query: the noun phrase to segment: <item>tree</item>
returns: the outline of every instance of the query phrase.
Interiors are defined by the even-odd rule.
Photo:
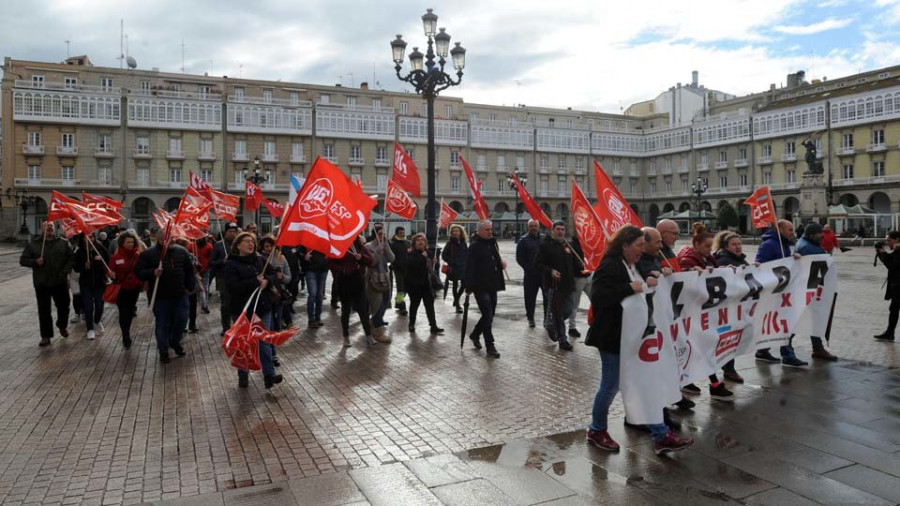
[[[736,227],[739,223],[739,218],[733,206],[726,202],[719,210],[717,218],[718,228],[723,229]]]

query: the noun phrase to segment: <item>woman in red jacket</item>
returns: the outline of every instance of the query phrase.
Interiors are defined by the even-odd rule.
[[[137,302],[144,285],[142,281],[137,278],[135,271],[141,250],[139,245],[144,245],[133,230],[129,230],[120,234],[117,239],[117,248],[110,261],[111,276],[115,283],[122,284],[116,303],[118,310],[123,345],[127,350],[131,345],[130,328],[137,311]]]
[[[213,249],[213,241],[209,238],[202,238],[196,242],[196,254],[200,264],[199,273],[201,277],[201,281],[203,290],[199,295],[200,299],[202,312],[205,314],[210,314],[208,307],[210,278],[209,269],[211,256]]]

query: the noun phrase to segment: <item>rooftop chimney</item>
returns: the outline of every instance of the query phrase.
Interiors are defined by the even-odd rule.
[[[360,89],[363,90],[368,90],[369,88],[368,83],[366,82],[361,82],[360,85]]]
[[[691,85],[693,88],[697,88],[699,83],[699,72],[695,70],[693,71],[692,72],[692,80]]]

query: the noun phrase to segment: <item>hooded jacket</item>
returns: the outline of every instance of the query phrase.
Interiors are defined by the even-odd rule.
[[[785,238],[777,231],[777,227],[774,227],[763,234],[761,243],[757,252],[755,260],[758,264],[789,257],[792,255],[790,247],[792,243],[789,239]]]

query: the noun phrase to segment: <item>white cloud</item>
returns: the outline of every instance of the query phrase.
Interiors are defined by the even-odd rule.
[[[781,25],[773,27],[773,31],[788,35],[809,35],[846,27],[854,21],[850,18],[842,19],[831,18],[820,22],[807,25]]]

